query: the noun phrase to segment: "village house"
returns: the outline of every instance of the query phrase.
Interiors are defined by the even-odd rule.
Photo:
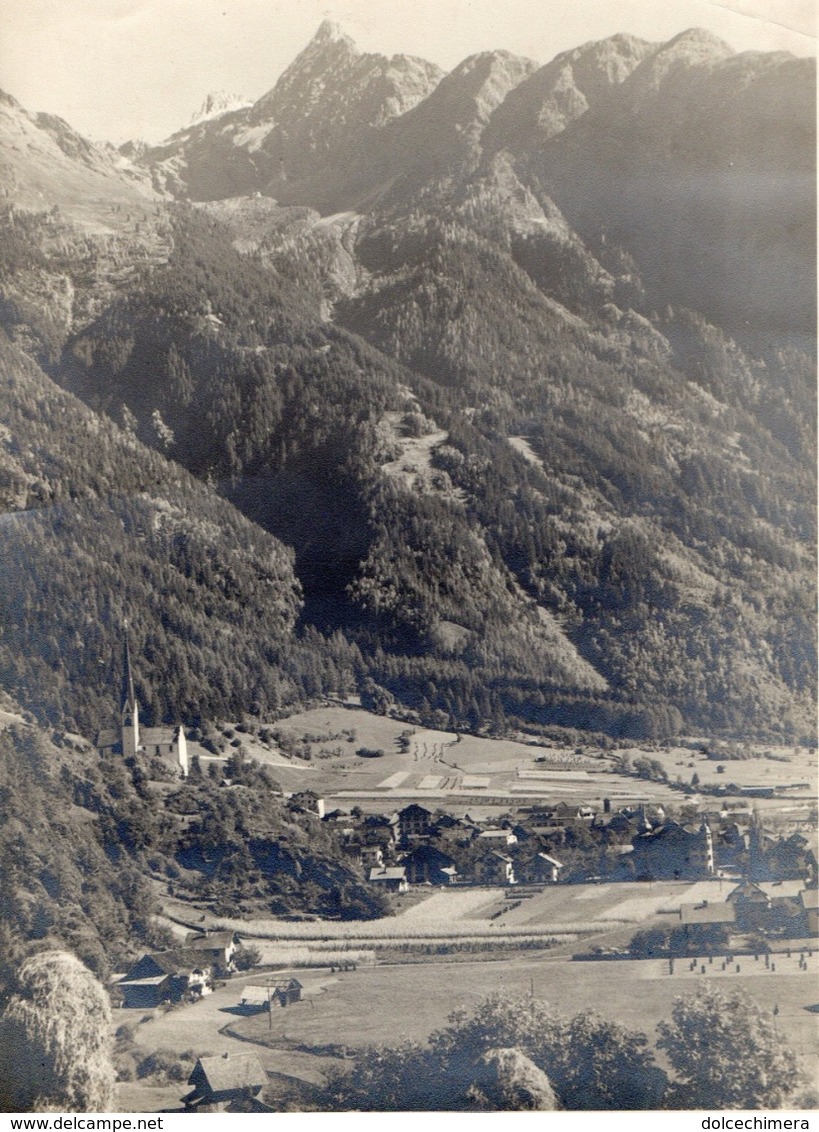
[[[380,845],[362,846],[359,852],[360,863],[365,867],[378,868],[384,864],[384,852]]]
[[[454,860],[442,851],[431,845],[419,845],[401,859],[406,872],[407,881],[411,884],[449,885],[455,880],[457,874]]]
[[[558,883],[560,870],[565,866],[555,858],[543,852],[538,852],[533,858],[524,862],[517,862],[515,866],[516,872],[520,873],[519,881],[529,884],[553,884]]]
[[[175,768],[181,776],[188,777],[189,763],[187,741],[184,730],[181,726],[169,727],[142,727],[139,718],[139,706],[135,693],[128,638],[126,634],[124,654],[123,683],[121,701],[121,720],[119,729],[100,730],[94,744],[101,756],[120,755],[126,758],[135,758],[139,755],[154,756],[161,758]]]
[[[676,879],[691,879],[712,876],[715,872],[712,835],[707,823],[703,822],[698,826],[681,824],[670,819],[648,831],[637,835],[632,841],[633,852],[627,859],[634,875],[638,878],[646,877]]]
[[[325,815],[325,800],[317,795],[314,791],[308,790],[306,791],[296,792],[288,796],[288,808],[295,812],[299,812],[313,815],[323,819]]]
[[[511,857],[497,850],[491,850],[487,855],[476,860],[473,865],[473,875],[476,882],[481,884],[498,885],[511,885],[516,883],[513,861]]]
[[[408,882],[405,868],[401,866],[386,867],[382,866],[376,866],[370,869],[368,879],[370,883],[377,884],[388,892],[403,893],[408,890]]]
[[[376,814],[366,815],[361,824],[361,836],[365,843],[369,845],[377,844],[386,847],[397,844],[400,838],[399,816],[396,812],[388,815]]]
[[[769,922],[770,914],[770,897],[758,884],[750,881],[745,881],[728,893],[726,900],[735,910],[737,925],[742,931],[761,930],[766,928]]]
[[[420,805],[413,803],[398,812],[398,829],[400,842],[405,845],[414,840],[428,837],[432,823],[432,813]]]
[[[477,839],[492,845],[494,847],[517,845],[518,838],[512,830],[504,829],[491,828],[478,833]]]
[[[801,881],[794,879],[786,879],[767,883],[744,881],[728,894],[727,901],[735,908],[738,926],[745,931],[759,931],[795,939],[808,933],[809,919],[802,896]]]
[[[267,1075],[256,1056],[251,1054],[231,1055],[226,1053],[220,1056],[203,1057],[198,1060],[187,1083],[195,1088],[181,1099],[187,1112],[219,1113],[224,1112],[268,1112],[273,1111],[259,1100],[259,1095],[267,1082]]]
[[[471,840],[478,828],[470,819],[465,818],[461,819],[448,814],[440,814],[435,819],[435,823],[432,831],[439,841],[451,845],[466,845]]]
[[[226,972],[233,969],[232,959],[236,950],[236,935],[232,930],[218,932],[192,933],[186,936],[185,949],[199,951],[205,959],[215,968],[222,972]]]

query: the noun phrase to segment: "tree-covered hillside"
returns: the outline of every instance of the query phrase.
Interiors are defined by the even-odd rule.
[[[815,728],[815,340],[795,299],[792,318],[757,316],[777,279],[809,293],[810,202],[800,141],[813,137],[804,95],[811,65],[782,56],[739,56],[698,31],[657,46],[621,36],[565,53],[544,68],[498,51],[468,58],[446,77],[416,59],[369,56],[328,25],[260,102],[193,126],[139,158],[158,186],[172,185],[176,203],[161,202],[134,178],[126,209],[120,172],[97,160],[118,190],[81,224],[62,172],[44,192],[44,211],[12,195],[1,217],[0,294],[8,391],[3,462],[8,569],[3,578],[2,680],[41,717],[87,728],[110,718],[114,635],[128,617],[151,718],[262,714],[325,692],[360,690],[365,701],[457,727],[563,726],[650,737],[699,728],[810,740]],[[736,178],[765,152],[762,195],[741,199]],[[771,229],[771,185],[790,183],[786,232]],[[717,161],[730,136],[730,170]],[[271,199],[272,176],[288,204]]]

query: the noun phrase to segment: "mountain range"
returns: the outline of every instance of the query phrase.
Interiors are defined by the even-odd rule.
[[[366,54],[328,21],[271,90],[253,103],[226,96],[208,99],[194,120],[160,145],[94,146],[63,122],[0,95],[0,298],[3,398],[0,449],[5,571],[0,579],[0,686],[45,722],[87,732],[113,716],[122,621],[129,620],[148,718],[197,720],[270,714],[326,693],[357,693],[376,710],[396,709],[436,725],[495,731],[519,728],[659,739],[684,729],[810,741],[815,729],[815,63],[785,54],[736,53],[709,33],[691,29],[662,44],[619,35],[566,52],[545,65],[501,51],[475,54],[447,73],[417,57]]]

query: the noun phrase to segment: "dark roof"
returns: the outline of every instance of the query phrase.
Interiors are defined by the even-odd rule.
[[[190,936],[186,939],[186,948],[196,950],[219,950],[228,948],[234,943],[234,933],[231,929],[226,931],[212,932],[207,934]]]
[[[452,866],[455,863],[453,859],[434,846],[428,845],[419,845],[410,852],[404,855],[402,859],[405,863],[409,862],[416,863],[416,862],[425,863],[440,868]]]
[[[412,803],[400,811],[398,817],[402,818],[408,815],[423,815],[427,817],[432,817],[431,811],[415,803]]]
[[[221,1094],[248,1089],[254,1091],[259,1091],[267,1083],[267,1075],[256,1056],[243,1054],[206,1057],[199,1059],[189,1079],[189,1083],[204,1091],[214,1094]]]
[[[142,978],[146,976],[133,973],[151,968],[163,973],[172,975],[185,974],[208,967],[203,961],[203,952],[188,948],[180,948],[145,954],[140,959],[127,973],[123,981],[129,981],[135,977]]]
[[[768,895],[757,884],[747,881],[738,886],[729,893],[726,899],[730,901],[740,898],[760,903],[767,903],[769,899]]]
[[[140,746],[145,746],[171,744],[175,743],[178,735],[179,727],[156,727],[144,728],[140,727],[139,732],[139,736]]]

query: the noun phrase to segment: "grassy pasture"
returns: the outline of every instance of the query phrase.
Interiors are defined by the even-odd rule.
[[[272,1031],[266,1018],[243,1018],[232,1027],[236,1032],[263,1044],[296,1043],[311,1047],[334,1045],[358,1048],[373,1044],[397,1044],[406,1039],[423,1041],[434,1029],[446,1024],[448,1014],[461,1007],[471,1010],[490,992],[533,995],[566,1015],[589,1009],[654,1038],[656,1023],[668,1017],[675,998],[692,994],[703,977],[678,962],[674,976],[668,974],[668,964],[660,960],[579,962],[545,957],[536,959],[515,959],[486,963],[442,964],[432,960],[420,966],[379,966],[340,974],[332,984],[326,985],[311,1007],[296,1007],[274,1014]],[[796,957],[791,964],[777,956],[777,973],[764,973],[764,964],[743,961],[742,974],[706,974],[705,979],[718,978],[731,987],[740,985],[745,993],[767,1011],[779,1005],[778,1027],[799,1055],[807,1074],[815,1074],[816,1016],[806,1009],[817,1001],[817,957],[815,952],[808,973],[798,972]]]

